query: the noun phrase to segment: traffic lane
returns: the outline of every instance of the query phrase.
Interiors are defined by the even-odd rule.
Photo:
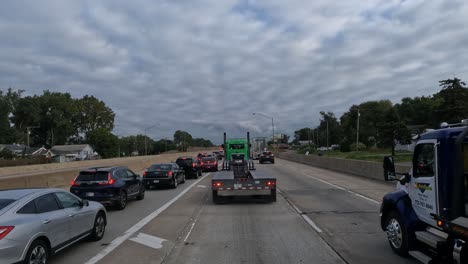
[[[146,190],[144,200],[139,201],[135,200],[129,201],[126,208],[123,210],[108,209],[108,215],[106,231],[102,240],[95,242],[82,241],[66,249],[56,256],[52,258],[50,263],[55,264],[63,263],[72,264],[81,264],[93,257],[106,247],[111,241],[120,236],[137,222],[161,207],[188,187],[194,180],[187,179],[185,184],[178,185],[177,189],[165,188]]]
[[[276,158],[276,162],[283,168],[287,168],[291,171],[294,171],[296,174],[305,176],[315,180],[321,180],[326,181],[328,185],[333,185],[344,188],[349,191],[355,192],[370,198],[378,202],[380,202],[384,194],[395,190],[395,182],[385,182],[363,177],[343,173],[324,169],[305,164],[285,160]]]
[[[414,260],[398,257],[389,247],[385,233],[380,229],[379,204],[368,199],[355,195],[361,193],[349,192],[346,186],[333,186],[322,181],[328,176],[332,180],[335,173],[321,170],[321,175],[317,174],[316,168],[312,167],[308,170],[302,168],[306,173],[322,180],[317,180],[291,170],[289,166],[282,166],[281,160],[278,165],[259,165],[258,169],[266,169],[279,180],[277,184],[282,193],[291,204],[297,207],[300,212],[310,218],[323,233],[319,234],[349,263],[418,263]],[[373,181],[367,181],[359,177],[349,176],[348,186],[356,186],[358,181],[362,190],[368,190],[378,183]]]
[[[187,193],[159,216],[149,223],[130,239],[126,241],[99,263],[205,263],[209,264],[228,263],[345,263],[327,244],[294,210],[280,195],[276,203],[268,203],[258,199],[244,198],[235,199],[229,203],[220,205],[212,204],[210,181],[211,177],[207,177],[200,185],[195,187]],[[164,239],[159,248],[153,244],[160,239]],[[137,239],[141,237],[150,238],[145,240]]]

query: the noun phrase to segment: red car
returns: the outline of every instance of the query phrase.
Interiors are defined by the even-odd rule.
[[[214,157],[202,157],[200,162],[200,166],[203,172],[204,171],[218,171],[218,162],[216,158]]]

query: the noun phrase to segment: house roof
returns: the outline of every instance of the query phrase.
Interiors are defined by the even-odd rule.
[[[10,150],[15,152],[22,151],[26,148],[26,149],[29,148],[25,145],[19,144],[3,144],[5,145],[1,145],[1,149],[6,148]]]
[[[86,144],[79,144],[77,145],[57,145],[52,147],[51,151],[55,154],[73,154],[82,151],[87,147],[90,147],[90,145]]]

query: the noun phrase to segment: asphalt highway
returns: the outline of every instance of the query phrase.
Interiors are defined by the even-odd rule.
[[[258,170],[262,170],[276,177],[279,191],[276,203],[268,203],[258,199],[235,199],[228,203],[218,205],[212,203],[210,185],[211,173],[198,180],[189,180],[175,189],[148,190],[144,200],[131,202],[124,211],[109,211],[109,224],[104,239],[98,242],[81,242],[52,259],[52,263],[85,263],[89,264],[100,263],[297,263],[417,263],[416,261],[399,257],[392,252],[387,242],[385,234],[380,228],[380,221],[378,213],[380,200],[383,194],[394,189],[392,185],[385,183],[321,169],[302,164],[277,159],[275,164],[256,164]]]

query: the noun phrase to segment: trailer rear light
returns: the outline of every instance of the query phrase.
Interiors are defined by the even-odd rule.
[[[276,182],[274,181],[267,181],[266,184],[268,186],[272,186],[276,185]]]
[[[223,182],[213,182],[213,186],[215,187],[219,187],[223,186]]]
[[[168,172],[168,177],[172,177],[173,176],[173,172],[171,171]]]
[[[11,232],[12,229],[13,231],[14,226],[0,226],[0,240],[2,239]]]

